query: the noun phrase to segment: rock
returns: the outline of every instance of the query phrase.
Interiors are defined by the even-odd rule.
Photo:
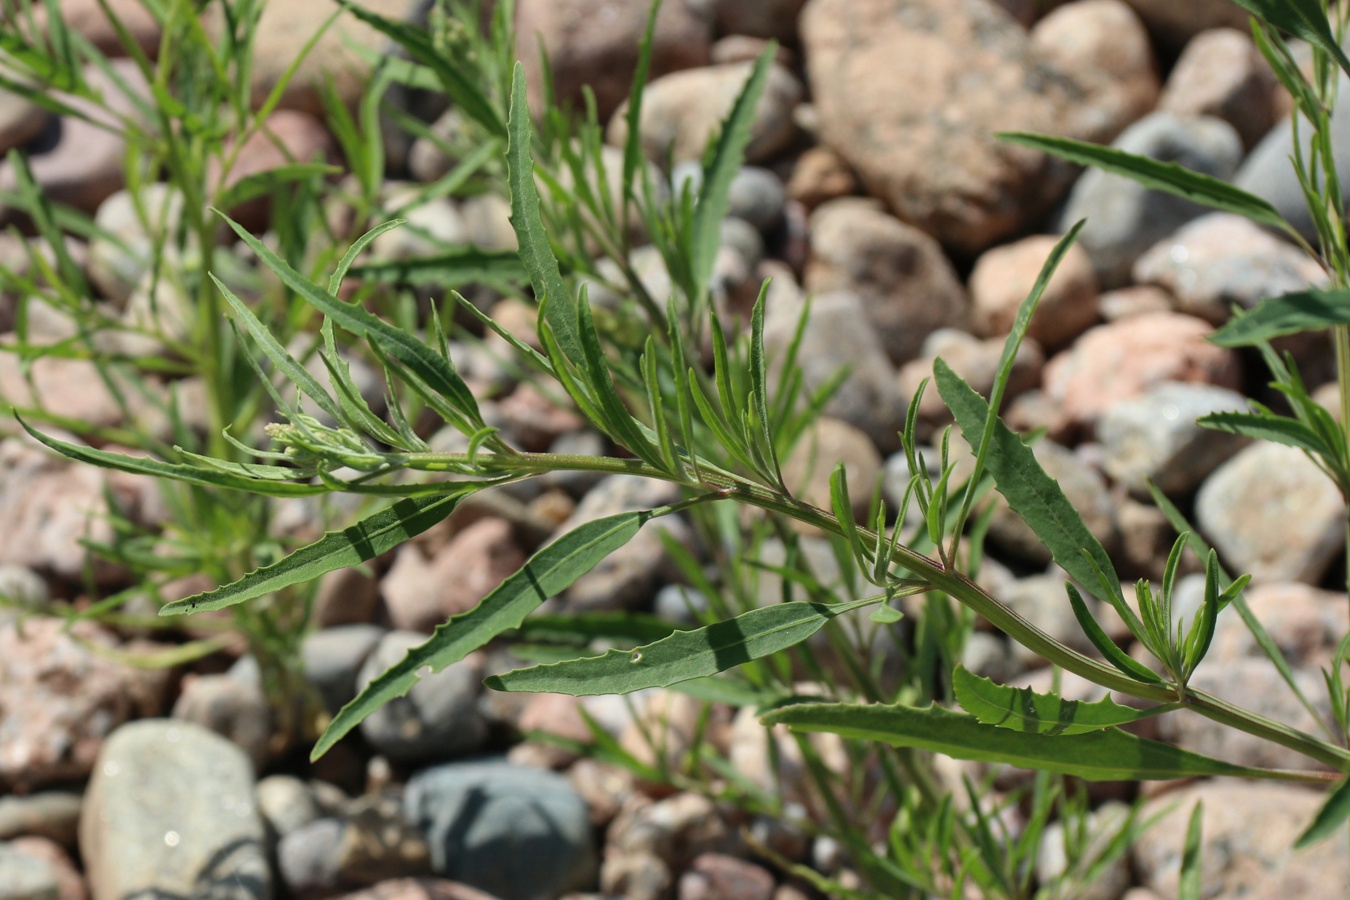
[[[1211,385],[1164,382],[1136,397],[1122,401],[1105,412],[1097,424],[1097,436],[1103,448],[1103,463],[1106,473],[1138,497],[1147,498],[1150,479],[1168,496],[1182,495],[1198,486],[1214,469],[1248,443],[1239,436],[1202,427],[1195,420],[1210,413],[1247,410],[1247,403],[1240,393]]]
[[[968,284],[974,329],[980,336],[1001,337],[1010,332],[1021,304],[1031,292],[1058,239],[1050,236],[1033,236],[987,251],[978,258]],[[1049,352],[1060,349],[1098,321],[1098,286],[1091,259],[1081,247],[1074,243],[1065,254],[1045,290],[1026,334]]]
[[[349,625],[367,624],[374,620],[379,610],[379,584],[371,572],[354,567],[336,570],[320,577],[309,620],[316,629],[327,629]]]
[[[966,294],[939,245],[922,232],[885,213],[870,200],[847,198],[825,203],[814,211],[810,219],[811,253],[804,275],[804,286],[808,293],[819,294],[834,290],[849,290],[862,297],[868,323],[875,329],[892,361],[899,366],[918,356],[925,336],[939,328],[964,326],[968,315]]]
[[[717,39],[710,49],[710,61],[711,65],[752,62],[761,56],[769,47],[769,39],[733,34]],[[797,70],[796,56],[791,49],[781,45],[776,45],[773,54],[775,62],[790,70]]]
[[[1031,29],[1031,44],[1034,51],[1075,83],[1085,95],[1081,137],[1096,142],[1108,142],[1127,126],[1153,109],[1160,91],[1157,68],[1148,34],[1138,17],[1123,0],[1084,0],[1053,9]]]
[[[86,900],[88,893],[83,879],[70,858],[61,847],[43,838],[28,837],[0,843],[0,900]]]
[[[1196,523],[1217,550],[1225,564],[1235,571],[1250,573],[1256,582],[1283,581],[1319,582],[1334,559],[1344,550],[1345,506],[1330,480],[1300,449],[1277,444],[1257,443],[1243,450],[1219,467],[1202,485],[1196,498]]]
[[[448,198],[433,199],[403,208],[413,201],[416,185],[402,182],[388,182],[381,190],[384,218],[397,211],[406,224],[382,234],[370,243],[367,252],[371,260],[385,262],[410,260],[446,252],[448,246],[468,243],[468,229],[454,201]]]
[[[1182,5],[1168,0],[1126,0],[1163,46],[1174,48],[1182,46],[1191,38],[1205,30],[1222,27],[1247,29],[1249,12],[1226,0],[1190,0]]]
[[[1146,313],[1095,327],[1083,335],[1074,346],[1047,362],[1043,379],[1046,394],[1064,420],[1076,426],[1092,426],[1107,409],[1167,380],[1199,383],[1237,389],[1239,376],[1238,360],[1233,351],[1210,344],[1206,338],[1213,328],[1201,319],[1173,313]]]
[[[658,771],[677,770],[684,762],[686,756],[700,736],[704,708],[698,701],[686,694],[659,688],[649,694],[637,714],[627,722],[620,736],[620,747],[644,765]]]
[[[248,757],[234,744],[202,727],[181,720],[147,719],[122,726],[104,743],[87,790],[85,812],[80,825],[80,847],[95,900],[112,900],[133,895],[226,896],[233,898],[270,898],[272,881],[264,844],[264,827],[253,797],[254,777]]]
[[[905,400],[897,386],[896,373],[874,330],[868,327],[863,300],[849,291],[837,290],[817,294],[811,302],[796,361],[802,375],[802,393],[807,398],[846,369],[848,373],[824,409],[826,415],[842,420],[864,432],[877,446],[892,449],[898,445],[897,433],[904,425]],[[777,384],[788,349],[795,338],[806,305],[799,295],[780,292],[777,275],[766,305],[764,341],[769,360],[770,384]]]
[[[728,215],[748,222],[761,232],[767,232],[781,224],[786,196],[786,189],[779,177],[770,170],[754,166],[742,166],[731,180],[728,197]]]
[[[542,45],[551,68],[555,103],[582,108],[583,85],[594,91],[599,122],[605,122],[628,96],[650,5],[642,0],[523,0],[516,4],[516,57],[524,63],[531,108],[537,113],[542,109],[544,76],[541,70],[540,50]],[[703,66],[708,64],[712,37],[711,11],[704,0],[679,0],[661,5],[653,37],[650,78],[654,79],[671,72]]]
[[[1309,671],[1329,666],[1341,629],[1340,621],[1346,607],[1346,594],[1316,589],[1303,583],[1273,583],[1251,586],[1244,594],[1248,606],[1291,666]],[[1220,667],[1244,659],[1266,658],[1264,653],[1239,615],[1223,614],[1218,620],[1208,659]]]
[[[1189,223],[1142,255],[1132,268],[1135,283],[1157,285],[1176,297],[1175,309],[1220,325],[1230,318],[1234,305],[1249,310],[1263,299],[1324,284],[1327,278],[1318,263],[1290,244],[1275,237],[1244,217],[1225,213],[1211,213]]]
[[[126,116],[138,121],[142,115],[129,95],[148,102],[150,91],[138,67],[129,59],[110,60],[111,70],[122,83],[117,85],[99,67],[89,66],[83,74],[91,90],[102,93],[103,103],[55,95],[87,118],[68,115],[56,119],[39,140],[29,146],[28,161],[34,180],[49,201],[72,206],[91,215],[105,199],[124,185],[123,165],[126,142],[117,116]],[[0,192],[17,191],[18,182],[15,171],[8,161],[0,161]],[[0,222],[15,222],[16,211],[6,203],[0,203]]]
[[[89,360],[46,354],[30,361],[26,373],[19,357],[11,352],[0,355],[0,394],[7,403],[19,408],[40,408],[50,415],[79,423],[92,429],[127,425],[129,420],[145,412],[150,403],[115,374],[108,373],[121,392],[126,403],[125,409],[102,380],[98,364]],[[148,377],[140,385],[153,391],[157,385],[155,379]],[[76,477],[87,484],[90,479]],[[22,560],[32,565],[32,559]]]
[[[660,534],[691,548],[693,537],[688,525],[676,516],[665,516],[643,524],[634,538],[601,561],[567,590],[564,596],[567,607],[582,610],[610,610],[648,608],[660,584],[673,580],[677,573],[664,548]],[[622,512],[651,509],[674,502],[679,496],[678,489],[668,483],[627,475],[612,475],[603,479],[584,497],[568,520],[558,527],[556,534],[560,536],[590,521]]]
[[[653,802],[634,795],[611,825],[607,835],[606,855],[624,855],[651,854],[675,871],[686,868],[695,857],[707,853],[731,854],[742,848],[742,840],[713,801],[700,795],[684,792]]]
[[[914,397],[923,379],[930,379],[918,408],[919,438],[928,440],[934,431],[952,422],[952,416],[933,382],[935,360],[940,358],[977,391],[986,396],[991,391],[998,373],[1005,341],[1000,337],[982,341],[956,329],[942,329],[932,333],[925,342],[922,356],[901,368],[899,375],[899,393],[902,398]],[[1025,340],[1019,346],[1006,389],[1005,401],[1010,401],[1039,384],[1044,363],[1044,354],[1036,340]]]
[[[1148,190],[1131,179],[1091,168],[1077,180],[1059,220],[1059,230],[1065,231],[1081,218],[1087,220],[1077,242],[1089,254],[1103,287],[1114,288],[1125,284],[1136,258],[1182,225],[1208,211],[1197,203],[1160,192]],[[1231,126],[1221,120],[1207,117],[1182,119],[1165,112],[1155,112],[1134,123],[1111,144],[1112,148],[1170,163],[1226,181],[1233,176],[1242,158],[1241,140]]]
[[[493,589],[524,564],[526,557],[515,537],[512,525],[501,518],[489,517],[473,523],[461,531],[428,562],[413,544],[400,548],[394,566],[381,582],[381,589],[395,627],[407,630],[429,630],[452,616],[472,609]]]
[[[1157,312],[1172,312],[1174,300],[1165,290],[1152,286],[1130,286],[1100,294],[1098,300],[1098,307],[1101,317],[1111,323],[1131,316]]]
[[[62,19],[66,26],[86,39],[102,53],[111,57],[126,57],[128,50],[103,5],[96,0],[63,0],[59,7]],[[162,32],[160,22],[151,9],[134,0],[110,0],[106,6],[122,29],[129,35],[137,48],[153,59],[158,53]],[[48,34],[48,8],[42,4],[32,7],[31,12],[40,32]]]
[[[1085,635],[1073,612],[1064,586],[1066,578],[1056,573],[1018,579],[1003,599],[1014,610],[1058,641],[1082,653],[1097,655],[1092,645]],[[1039,669],[1047,665],[1046,661],[1037,653],[1016,642],[1010,644],[1012,658],[1022,670]],[[1095,614],[1099,605],[1095,598],[1083,597],[1090,611]]]
[[[406,696],[391,700],[360,723],[362,733],[375,748],[395,762],[414,763],[438,760],[478,750],[487,735],[487,726],[477,709],[477,700],[481,689],[482,661],[480,655],[474,654],[434,674],[427,674],[414,684]],[[360,669],[357,681],[358,692],[403,658],[407,650],[424,642],[426,635],[405,631],[393,631],[384,635]]]
[[[823,416],[817,419],[798,440],[783,465],[783,479],[794,495],[804,501],[824,509],[831,507],[829,482],[835,466],[843,464],[855,516],[861,521],[865,520],[873,491],[881,475],[882,458],[869,438],[859,430],[842,421]]]
[[[1062,820],[1049,823],[1041,838],[1035,864],[1037,880],[1043,886],[1053,885],[1060,878],[1074,879],[1075,874],[1072,870],[1080,860],[1092,860],[1109,851],[1111,842],[1131,820],[1131,808],[1123,803],[1111,801],[1086,814],[1085,821],[1080,822],[1086,833],[1080,836],[1068,830],[1080,827],[1079,820],[1066,823]],[[1068,880],[1076,900],[1118,900],[1130,886],[1133,880],[1128,852],[1118,854],[1100,870],[1096,871],[1091,881]],[[1070,857],[1068,846],[1075,847],[1074,858]]]
[[[570,406],[560,406],[557,401],[551,400],[530,383],[526,382],[519,385],[513,392],[498,403],[497,409],[501,416],[506,436],[517,446],[530,452],[543,452],[562,434],[583,429],[586,425],[585,420]]]
[[[459,883],[437,878],[400,878],[384,881],[366,890],[343,895],[337,900],[499,900],[486,893]]]
[[[1276,123],[1280,84],[1247,32],[1231,28],[1219,28],[1200,33],[1188,42],[1170,75],[1158,102],[1158,109],[1182,117],[1210,116],[1224,120],[1234,127],[1247,150],[1251,150]]]
[[[1086,463],[1076,454],[1049,439],[1042,439],[1032,446],[1034,456],[1051,478],[1057,482],[1092,534],[1110,551],[1118,539],[1113,511],[1114,505],[1104,480],[1097,470]],[[992,542],[1017,557],[1039,565],[1048,564],[1051,560],[1050,552],[1025,522],[1007,506],[1000,503],[990,526],[989,535]]]
[[[677,897],[681,900],[772,900],[775,884],[774,875],[752,862],[723,854],[709,853],[696,857],[679,880]]]
[[[751,73],[753,64],[739,63],[698,68],[668,74],[650,81],[644,93],[639,123],[642,148],[647,157],[656,162],[670,159],[677,161],[700,159],[709,141],[720,129]],[[771,159],[790,144],[797,134],[791,111],[802,100],[803,86],[791,72],[775,63],[771,68],[750,124],[750,141],[745,150],[745,161],[755,163]],[[612,146],[622,147],[627,138],[626,106],[621,106],[610,120],[605,137]]]
[[[634,900],[664,900],[670,896],[674,878],[669,866],[658,857],[650,853],[630,853],[626,854],[605,855],[600,874],[600,886],[605,892]]]
[[[173,718],[192,722],[226,738],[241,748],[248,756],[255,770],[261,771],[268,759],[273,725],[271,707],[259,684],[237,680],[226,675],[199,675],[186,678],[172,713]]]
[[[773,39],[782,42],[793,42],[797,35],[797,20],[805,0],[763,0],[753,3],[746,3],[741,0],[712,0],[713,21],[719,34],[744,35]]]
[[[894,213],[962,256],[972,256],[1035,222],[1056,202],[1068,180],[1068,168],[1039,153],[996,140],[995,131],[1020,130],[1064,135],[1083,134],[1092,117],[1085,114],[1083,90],[1037,55],[1025,30],[985,0],[811,0],[803,11],[799,26],[823,142],[851,164],[872,196],[882,198]]]
[[[831,200],[851,195],[858,190],[858,183],[846,161],[835,152],[825,147],[813,147],[803,152],[797,159],[786,187],[787,198],[800,203],[809,210]]]
[[[34,570],[22,565],[7,563],[0,565],[0,611],[0,615],[12,613],[19,609],[35,612],[41,611],[50,601],[50,590],[46,582]]]
[[[157,714],[162,704],[168,673],[164,671],[143,672],[96,652],[116,647],[114,636],[91,620],[68,623],[65,619],[35,616],[0,626],[0,740],[0,787],[23,790],[87,776],[108,733],[132,717]]]
[[[10,150],[21,148],[30,141],[42,134],[50,119],[50,113],[44,108],[19,94],[7,90],[0,93],[0,154],[8,154]]]
[[[261,778],[255,787],[255,799],[264,821],[275,837],[282,838],[323,817],[323,812],[312,788],[304,781],[294,775],[276,774]]]
[[[595,876],[596,858],[585,805],[564,777],[550,772],[516,766],[491,758],[472,762],[446,764],[422,770],[410,779],[405,797],[405,813],[427,836],[434,871],[509,900],[545,900],[588,884]]]
[[[1323,840],[1295,853],[1292,848],[1299,835],[1313,819],[1326,798],[1321,792],[1301,786],[1218,778],[1189,785],[1149,801],[1140,813],[1144,820],[1157,815],[1159,820],[1136,839],[1133,856],[1141,882],[1164,897],[1177,897],[1178,877],[1190,817],[1197,803],[1202,804],[1201,883],[1215,896],[1268,900],[1297,897],[1338,896],[1350,891],[1350,861],[1336,840]]]
[[[358,798],[348,808],[337,848],[337,871],[341,881],[351,884],[374,884],[382,880],[401,876],[430,873],[430,851],[422,832],[405,817],[399,800],[389,793]]]
[[[237,152],[232,166],[222,179],[221,173],[215,165],[208,173],[209,184],[220,184],[220,191],[227,191],[245,179],[297,163],[337,163],[338,147],[319,116],[295,110],[282,109],[272,113],[261,125],[260,129],[251,133],[237,150],[231,146],[227,152]],[[271,194],[231,206],[228,214],[246,228],[256,232],[266,230],[271,218]],[[281,196],[286,198],[291,188],[282,188]],[[347,16],[338,21],[352,21]]]
[[[303,897],[317,895],[328,895],[341,886],[338,868],[338,849],[343,833],[343,824],[335,818],[320,818],[299,827],[282,836],[278,842],[276,852],[278,873],[290,893]]]
[[[1294,153],[1292,116],[1287,118],[1270,130],[1247,156],[1233,179],[1236,186],[1270,202],[1285,220],[1314,245],[1318,239],[1307,205],[1307,201],[1291,161]],[[1330,137],[1338,172],[1350,166],[1350,79],[1342,74],[1337,86],[1337,98],[1332,110]],[[1310,159],[1312,154],[1310,147],[1312,128],[1306,119],[1300,118],[1299,131],[1304,159]],[[1342,182],[1342,203],[1350,199],[1350,185]]]
[[[52,790],[26,794],[11,794],[0,797],[0,839],[5,841],[26,836],[43,838],[53,842],[68,850],[75,848],[78,822],[82,798],[78,793],[60,790]]]
[[[365,662],[387,632],[383,627],[367,624],[355,624],[324,629],[307,634],[301,643],[301,655],[305,680],[318,694],[326,710],[333,714],[355,697],[358,674]]]

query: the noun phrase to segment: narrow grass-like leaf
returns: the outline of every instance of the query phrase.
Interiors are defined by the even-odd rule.
[[[1220,346],[1229,347],[1249,346],[1292,334],[1318,329],[1350,324],[1350,289],[1309,289],[1263,300],[1249,311],[1235,316],[1208,336],[1208,340]]]
[[[550,692],[579,696],[628,693],[654,687],[663,687],[694,678],[709,676],[795,645],[811,637],[833,617],[862,605],[858,602],[834,605],[805,602],[792,602],[755,609],[723,622],[688,631],[677,631],[664,639],[630,650],[610,650],[604,655],[518,670],[484,680],[486,685],[496,690]],[[876,603],[875,598],[861,603]]]
[[[1327,798],[1314,819],[1298,838],[1295,844],[1295,849],[1301,849],[1329,837],[1343,825],[1350,816],[1350,777],[1342,782]]]
[[[930,750],[960,759],[996,763],[1061,773],[1093,781],[1162,780],[1200,776],[1236,776],[1282,780],[1308,780],[1302,773],[1258,769],[1227,763],[1160,742],[1143,739],[1116,729],[1073,735],[1029,734],[983,724],[972,716],[936,706],[919,708],[906,706],[805,703],[778,708],[760,719],[766,725],[784,724],[797,731],[830,732],[847,739],[880,741],[896,746]]]
[[[437,48],[426,29],[383,17],[349,0],[338,0],[343,7],[359,19],[394,40],[417,62],[433,70],[447,93],[459,109],[483,126],[492,134],[499,136],[507,132],[494,104],[481,88],[475,73],[461,69],[456,59]]]
[[[1238,5],[1250,12],[1259,19],[1317,46],[1331,55],[1346,74],[1350,76],[1350,61],[1338,43],[1327,18],[1327,14],[1317,0],[1232,0]]]
[[[584,358],[576,323],[576,304],[561,275],[557,260],[544,229],[531,152],[531,128],[523,66],[518,61],[513,71],[511,102],[508,123],[507,166],[511,205],[511,223],[517,236],[520,261],[529,277],[536,298],[546,310],[545,314],[565,357],[581,366]]]
[[[36,431],[20,418],[21,425],[33,438],[68,458],[98,466],[131,473],[165,478],[206,487],[235,489],[263,495],[283,497],[311,496],[330,492],[324,485],[302,484],[246,475],[193,465],[169,463],[146,457],[136,457],[72,444]]]
[[[771,42],[757,59],[748,78],[737,97],[703,169],[702,181],[691,224],[692,241],[689,247],[689,263],[695,283],[696,298],[703,295],[711,278],[715,257],[721,245],[721,223],[727,213],[731,181],[743,162],[744,152],[751,139],[751,128],[758,103],[774,61],[777,47]]]
[[[406,219],[396,217],[378,225],[355,240],[339,261],[328,283],[328,292],[336,297],[348,271],[362,251],[373,241],[381,235],[406,223]]]
[[[1203,884],[1202,877],[1202,836],[1203,804],[1197,800],[1189,818],[1179,875],[1178,889],[1177,900],[1201,900]]]
[[[1088,733],[1153,717],[1176,707],[1160,706],[1142,710],[1117,704],[1108,697],[1095,702],[1070,701],[1054,694],[1037,693],[1028,688],[1017,688],[998,684],[989,679],[975,675],[958,665],[951,676],[956,698],[962,708],[982,723],[1021,732],[1048,735],[1068,735]]]
[[[984,399],[939,358],[933,367],[939,392],[974,450],[978,445],[976,435],[981,435],[990,418],[995,424],[987,449],[986,467],[1011,508],[1028,524],[1051,552],[1056,562],[1080,584],[1089,585],[1097,582],[1097,574],[1082,554],[1085,550],[1105,576],[1114,596],[1110,600],[1122,598],[1118,579],[1110,559],[1103,546],[1087,528],[1057,482],[1044,471],[1028,446],[998,418],[989,416],[989,409]]]
[[[389,324],[358,306],[340,300],[322,288],[308,281],[248,231],[222,214],[225,221],[255,254],[290,288],[349,332],[379,345],[382,350],[403,364],[432,390],[447,400],[458,412],[479,427],[483,424],[476,400],[451,363],[427,346],[413,334]]]
[[[663,466],[660,449],[651,443],[625,405],[614,384],[599,336],[595,328],[584,286],[577,304],[578,319],[577,328],[582,347],[584,367],[591,392],[598,402],[606,429],[618,443],[639,458],[658,469]]]
[[[1070,600],[1071,608],[1084,633],[1107,661],[1127,675],[1147,683],[1160,683],[1163,679],[1150,669],[1127,654],[1110,638],[1092,616],[1077,588],[1070,582],[1066,582],[1065,586]]]
[[[453,617],[438,627],[426,642],[409,650],[403,659],[375,679],[336,715],[317,742],[310,756],[316,760],[367,717],[389,701],[405,695],[419,679],[419,671],[425,668],[437,673],[504,632],[519,627],[525,617],[547,599],[567,588],[605,557],[628,542],[654,514],[648,510],[615,515],[585,523],[535,553],[520,570],[508,577],[473,609]]]
[[[1211,429],[1294,447],[1321,455],[1332,455],[1332,450],[1315,430],[1297,419],[1266,413],[1219,412],[1206,415],[1197,419],[1197,424]]]
[[[457,492],[425,498],[403,499],[347,528],[327,533],[320,539],[290,554],[276,563],[259,568],[230,584],[167,604],[159,612],[165,616],[220,609],[316,578],[331,571],[357,565],[391,549],[445,519],[475,485]]]
[[[336,174],[342,171],[339,167],[318,163],[301,162],[281,166],[268,170],[251,174],[240,179],[216,197],[214,202],[222,209],[232,209],[238,205],[268,194],[287,184],[308,179],[312,177]]]
[[[1081,165],[1091,166],[1132,179],[1147,188],[1166,192],[1212,208],[1241,215],[1251,220],[1294,234],[1294,230],[1270,203],[1219,179],[1192,171],[1174,163],[1164,162],[1100,145],[1066,138],[1021,132],[1002,132],[997,135],[1000,139],[1051,154]]]
[[[463,284],[473,282],[509,287],[524,280],[525,272],[516,253],[512,251],[487,251],[470,247],[438,254],[398,260],[375,260],[352,267],[351,272],[355,277],[378,283],[393,283],[417,286],[428,285]]]

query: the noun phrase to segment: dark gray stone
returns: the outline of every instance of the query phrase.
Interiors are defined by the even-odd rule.
[[[367,624],[353,624],[320,630],[306,636],[301,647],[305,679],[319,694],[327,711],[334,713],[356,696],[357,676],[362,666],[386,632],[384,628]]]
[[[548,900],[589,883],[595,875],[596,857],[586,805],[564,777],[548,771],[514,765],[498,759],[447,764],[423,770],[410,779],[405,797],[405,813],[426,833],[435,872],[509,900]]]
[[[786,189],[781,179],[771,171],[762,167],[746,166],[739,169],[731,181],[728,198],[728,215],[744,219],[762,232],[772,229],[781,222],[786,200]]]

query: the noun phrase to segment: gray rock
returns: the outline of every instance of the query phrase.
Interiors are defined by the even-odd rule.
[[[357,674],[386,631],[375,625],[356,624],[324,629],[307,635],[301,645],[301,650],[305,679],[319,694],[327,711],[335,713],[356,695]]]
[[[1066,578],[1056,569],[1054,573],[1019,579],[1004,599],[1011,608],[1057,640],[1082,653],[1095,653],[1073,613],[1064,585]],[[1014,641],[1011,645],[1011,656],[1024,669],[1039,668],[1047,664],[1042,656]],[[1095,613],[1098,604],[1095,598],[1085,596],[1084,600],[1090,611]]]
[[[588,884],[595,875],[596,858],[586,806],[565,778],[552,772],[516,766],[496,759],[447,764],[420,771],[410,779],[405,797],[405,813],[426,835],[435,872],[500,896],[504,900],[546,900]]]
[[[1162,94],[1158,99],[1158,108],[1181,116],[1210,115],[1227,121],[1237,130],[1249,151],[1275,124],[1281,86],[1248,33],[1234,28],[1216,28],[1201,33],[1188,43],[1169,76]]]
[[[258,782],[255,788],[255,798],[264,821],[280,839],[322,817],[323,813],[312,789],[306,782],[294,776],[277,774],[265,777]]]
[[[739,169],[731,181],[728,198],[728,214],[748,221],[763,233],[777,226],[781,221],[786,200],[786,189],[781,179],[770,170],[752,166],[746,166]]]
[[[1225,0],[1187,0],[1183,4],[1171,0],[1126,0],[1164,46],[1179,47],[1192,37],[1204,30],[1221,27],[1228,27],[1246,30],[1249,14],[1236,4]]]
[[[1150,247],[1207,210],[1196,203],[1144,188],[1125,177],[1090,168],[1076,181],[1059,221],[1059,231],[1065,231],[1080,219],[1088,219],[1078,241],[1089,253],[1102,286],[1112,289],[1125,283],[1135,260]],[[1152,113],[1129,127],[1111,144],[1114,148],[1166,162],[1173,162],[1203,174],[1222,179],[1231,178],[1242,158],[1241,140],[1231,126],[1221,120],[1203,117],[1183,121],[1168,113]]]
[[[477,701],[481,688],[481,659],[472,655],[437,673],[425,675],[411,688],[406,696],[394,699],[373,713],[361,723],[361,732],[377,750],[397,762],[413,763],[440,760],[477,750],[487,735],[487,724],[477,710]],[[385,634],[360,669],[356,685],[359,691],[403,657],[408,649],[426,642],[426,635],[413,632],[394,631]]]
[[[1235,185],[1266,200],[1309,241],[1317,241],[1316,232],[1307,208],[1307,202],[1290,160],[1294,153],[1292,116],[1270,130],[1246,158],[1234,179]],[[1338,85],[1337,100],[1332,110],[1330,139],[1338,172],[1350,168],[1350,80],[1342,75]],[[1310,158],[1311,127],[1305,118],[1300,120],[1299,129],[1305,158]],[[1350,202],[1350,183],[1342,180],[1342,203]]]
[[[1097,423],[1097,436],[1103,450],[1103,467],[1107,474],[1140,498],[1148,496],[1147,481],[1151,480],[1167,495],[1178,495],[1194,489],[1218,466],[1248,443],[1240,436],[1201,427],[1195,419],[1213,412],[1246,410],[1247,404],[1241,393],[1211,385],[1167,381],[1134,398],[1128,399],[1108,409]]]
[[[339,865],[339,852],[343,831],[343,822],[333,818],[320,818],[306,824],[282,836],[277,846],[277,868],[282,880],[289,891],[300,896],[337,888],[340,884]]]
[[[23,795],[15,794],[0,796],[0,841],[23,836],[34,836],[46,838],[68,849],[74,849],[77,839],[77,828],[82,800],[81,795],[73,792],[55,790]]]
[[[258,684],[236,679],[226,675],[202,675],[186,679],[181,693],[173,708],[172,717],[200,725],[228,739],[245,751],[256,770],[261,770],[267,762],[273,723],[271,707],[264,692]]]
[[[1252,574],[1254,581],[1298,581],[1317,584],[1334,558],[1343,550],[1345,506],[1331,481],[1301,450],[1283,445],[1258,443],[1244,449],[1217,469],[1202,485],[1196,499],[1196,520],[1201,532],[1210,540],[1230,570]]]
[[[96,900],[134,896],[172,896],[264,900],[272,896],[272,878],[266,855],[263,822],[254,800],[254,776],[247,755],[234,744],[202,727],[183,721],[150,718],[121,727],[105,742],[88,787],[85,811],[80,824],[80,848]]]
[[[35,572],[26,566],[10,563],[2,563],[0,567],[0,610],[9,605],[35,612],[46,606],[50,599],[50,591],[45,581]]]
[[[796,362],[803,379],[803,393],[808,397],[842,372],[848,373],[824,409],[826,415],[845,421],[864,432],[877,446],[889,450],[898,447],[898,431],[903,428],[905,405],[893,366],[874,329],[868,326],[865,300],[852,292],[836,289],[813,297]],[[805,306],[797,292],[785,293],[776,276],[767,303],[764,339],[770,362],[770,383],[777,383],[788,349],[795,338]]]
[[[1263,299],[1325,283],[1326,277],[1317,262],[1290,244],[1271,235],[1252,222],[1234,214],[1214,213],[1198,218],[1144,253],[1133,266],[1134,283],[1160,286],[1176,298],[1175,309],[1220,325],[1229,319],[1234,306],[1249,310]]]
[[[6,843],[0,843],[0,900],[61,900],[60,884],[52,867],[47,861],[31,854],[23,852]]]

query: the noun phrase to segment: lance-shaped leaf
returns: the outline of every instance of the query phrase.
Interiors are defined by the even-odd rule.
[[[1315,430],[1297,419],[1260,412],[1254,413],[1223,412],[1209,414],[1198,419],[1196,423],[1203,427],[1290,446],[1327,456],[1332,454],[1331,448]]]
[[[1312,289],[1286,294],[1264,300],[1252,309],[1233,318],[1211,334],[1208,339],[1218,345],[1228,347],[1250,346],[1284,336],[1306,331],[1350,324],[1350,290],[1333,290]]]
[[[230,584],[167,604],[161,608],[160,615],[167,616],[219,609],[262,596],[289,586],[305,582],[334,570],[355,566],[395,547],[446,518],[465,495],[480,486],[475,484],[448,495],[404,499],[344,529],[327,533],[317,541],[299,549],[273,564],[259,568]]]
[[[654,515],[650,511],[622,513],[585,523],[537,552],[521,569],[506,579],[473,609],[455,616],[436,628],[429,640],[409,650],[403,659],[371,682],[360,695],[343,707],[324,731],[310,755],[312,760],[320,757],[365,718],[391,700],[405,695],[419,679],[419,671],[427,667],[432,673],[439,672],[506,631],[517,628],[544,600],[566,589],[602,559],[632,539],[642,524]]]
[[[1082,585],[1098,584],[1098,569],[1104,575],[1113,595],[1102,598],[1115,605],[1123,606],[1118,578],[1106,550],[1089,530],[1056,481],[1045,472],[1028,446],[1000,420],[995,420],[992,436],[987,446],[986,470],[993,476],[997,489],[1007,500],[1011,508],[1028,524],[1051,553],[1056,563]],[[942,398],[953,413],[967,442],[975,449],[981,443],[990,409],[984,400],[939,357],[934,366],[935,379]]]
[[[1295,35],[1331,54],[1343,71],[1350,75],[1350,61],[1335,38],[1326,14],[1318,0],[1232,0],[1238,5],[1247,10],[1259,19],[1277,28]]]
[[[1162,706],[1141,710],[1117,704],[1108,697],[1095,702],[1071,701],[1057,695],[1035,692],[1030,689],[1000,685],[958,666],[953,673],[953,686],[957,700],[963,708],[983,724],[1025,733],[1048,735],[1069,735],[1090,733],[1152,717],[1176,707]]]
[[[518,670],[484,680],[488,686],[498,690],[550,692],[581,696],[632,692],[653,687],[664,687],[686,680],[713,675],[743,663],[793,646],[812,636],[832,618],[850,609],[858,608],[858,603],[831,605],[807,602],[791,602],[756,609],[726,621],[689,631],[678,631],[663,639],[629,651],[611,650],[602,656],[578,659]]]
[[[1237,776],[1283,780],[1306,780],[1309,776],[1291,772],[1258,769],[1226,763],[1164,743],[1142,739],[1117,729],[1081,734],[1055,736],[1025,733],[983,724],[972,716],[936,706],[920,708],[901,706],[810,703],[782,707],[760,718],[765,725],[785,724],[797,731],[830,732],[851,739],[880,741],[897,746],[929,750],[960,759],[1005,764],[1072,775],[1088,780],[1163,780],[1201,776]]]
[[[1129,178],[1148,188],[1172,194],[1212,208],[1241,215],[1251,220],[1294,234],[1293,229],[1269,202],[1219,179],[1192,171],[1174,163],[1164,162],[1101,145],[1065,138],[1021,132],[1004,132],[997,135],[1002,140],[1039,150],[1081,165],[1094,166],[1108,172]]]
[[[1313,821],[1298,838],[1294,848],[1300,849],[1331,836],[1350,816],[1350,778],[1347,778],[1330,794]]]
[[[283,481],[276,478],[279,467],[238,464],[228,467],[168,463],[148,457],[136,457],[72,444],[36,431],[20,418],[20,425],[36,440],[69,458],[94,465],[135,474],[163,477],[200,486],[236,489],[262,495],[284,497],[311,496],[330,492],[327,486]],[[292,475],[301,477],[304,473],[292,469]]]

